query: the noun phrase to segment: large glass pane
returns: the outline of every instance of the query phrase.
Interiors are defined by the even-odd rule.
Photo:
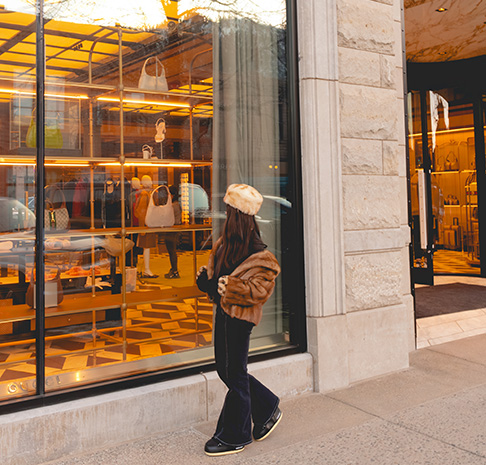
[[[412,222],[413,254],[413,268],[427,269],[432,274],[430,257],[427,252],[428,240],[428,208],[427,204],[428,200],[426,170],[424,164],[423,138],[422,133],[421,101],[419,92],[410,92],[408,95],[408,112],[409,154],[410,178],[410,191]]]
[[[34,209],[35,181],[34,158],[17,160],[19,147],[35,134],[35,127],[32,123],[35,110],[36,42],[36,17],[30,1],[4,1],[5,8],[0,9],[0,117],[2,121],[0,133],[0,358],[0,401],[22,396],[35,394],[36,362],[35,335],[35,313],[32,298],[35,286],[34,263],[35,215]],[[25,125],[20,125],[24,117]]]
[[[264,240],[283,266],[272,300],[266,304],[263,322],[255,329],[251,350],[270,350],[288,344],[290,307],[288,293],[293,291],[290,256],[295,253],[295,212],[291,200],[291,155],[289,151],[285,3],[279,0],[260,8],[249,2],[216,2],[196,1],[152,1],[135,3],[100,0],[89,4],[62,2],[46,6],[46,71],[47,75],[46,118],[51,138],[46,150],[46,190],[49,201],[46,264],[59,271],[65,300],[46,311],[46,389],[61,389],[108,378],[209,361],[212,357],[212,305],[195,285],[196,270],[205,263],[225,217],[222,199],[228,183],[252,183],[265,197],[258,219]],[[17,103],[21,130],[27,131],[30,122],[26,98]],[[156,210],[170,211],[174,218],[157,219]],[[28,156],[31,147],[22,143],[19,148]]]
[[[454,273],[479,274],[479,236],[476,169],[473,106],[463,93],[455,89],[443,89],[428,92],[428,109],[430,150],[432,161],[432,203],[435,251],[434,256],[434,273]]]

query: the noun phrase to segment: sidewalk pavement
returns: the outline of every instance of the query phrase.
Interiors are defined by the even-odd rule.
[[[411,354],[410,369],[356,384],[346,389],[322,394],[310,394],[282,402],[283,419],[278,427],[267,440],[250,444],[239,454],[213,458],[204,455],[203,448],[215,428],[215,422],[209,422],[167,434],[155,436],[78,456],[49,462],[49,465],[192,465],[205,464],[234,465],[238,464],[293,465],[297,464],[356,465],[376,464],[381,465],[424,465],[465,465],[486,464],[486,334],[418,350]]]

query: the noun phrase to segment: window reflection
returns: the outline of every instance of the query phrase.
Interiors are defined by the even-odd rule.
[[[22,343],[21,369],[30,383],[34,378],[35,304],[26,294],[35,284],[34,255],[36,218],[43,218],[45,227],[46,390],[56,390],[126,375],[209,361],[212,357],[212,305],[195,285],[195,271],[206,262],[225,217],[222,198],[228,184],[238,182],[253,184],[265,197],[258,220],[264,241],[281,262],[283,272],[252,341],[252,350],[265,351],[288,344],[291,282],[290,253],[293,241],[294,209],[289,199],[290,159],[286,118],[288,112],[284,1],[275,1],[262,8],[251,2],[218,2],[218,9],[204,2],[147,1],[133,6],[133,2],[88,1],[45,1],[46,85],[45,112],[45,209],[35,213],[35,165],[37,124],[35,86],[35,56],[34,17],[5,11],[0,17],[7,29],[22,34],[20,42],[9,42],[12,64],[0,63],[0,112],[10,128],[0,134],[0,175],[5,182],[0,193],[0,254],[8,265],[2,266],[0,312],[0,353],[9,359]],[[7,397],[10,377],[19,385],[24,375],[15,376],[0,359],[0,398]]]

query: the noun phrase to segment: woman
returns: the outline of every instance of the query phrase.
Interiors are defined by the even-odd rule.
[[[213,437],[205,444],[205,454],[213,456],[226,455],[242,451],[252,440],[251,424],[253,419],[253,438],[258,441],[266,438],[278,424],[282,416],[277,396],[247,372],[247,364],[250,335],[253,327],[259,323],[262,317],[262,307],[273,292],[276,278],[280,271],[278,262],[262,241],[255,217],[263,201],[261,194],[253,187],[243,184],[233,184],[228,187],[224,200],[227,205],[227,215],[222,236],[214,245],[207,266],[198,270],[197,285],[202,291],[207,293],[216,305],[214,336],[215,357],[218,375],[229,389]]]

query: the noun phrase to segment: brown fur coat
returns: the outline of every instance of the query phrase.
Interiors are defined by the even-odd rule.
[[[221,306],[224,311],[232,317],[251,322],[257,325],[261,321],[263,304],[267,301],[273,292],[275,285],[275,280],[280,272],[280,267],[274,255],[269,250],[264,250],[253,254],[238,266],[228,277],[228,281],[225,294],[221,298]],[[221,242],[220,238],[214,246],[210,255],[207,268],[208,278],[212,279],[214,271],[214,259],[215,253]]]

